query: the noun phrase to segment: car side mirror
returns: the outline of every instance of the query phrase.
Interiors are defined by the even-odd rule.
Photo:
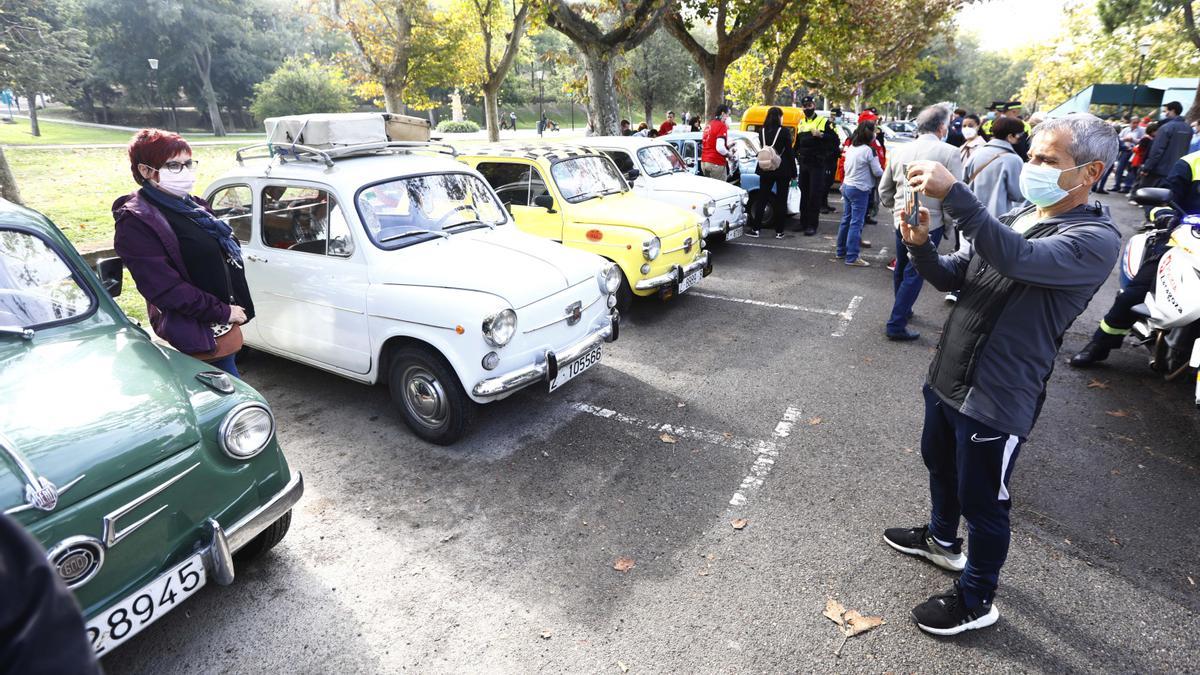
[[[640,177],[641,173],[639,169],[633,168],[626,172],[626,176],[627,180],[631,183],[636,181]]]
[[[98,261],[96,265],[96,273],[100,281],[103,288],[114,298],[120,296],[122,292],[123,276],[123,264],[121,258],[106,258]]]
[[[685,165],[693,169],[696,165],[696,161],[693,157],[685,158]]]
[[[554,206],[554,200],[552,196],[548,194],[534,196],[534,206],[545,208],[550,213],[555,213]]]

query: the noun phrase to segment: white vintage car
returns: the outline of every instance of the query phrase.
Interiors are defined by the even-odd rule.
[[[668,203],[691,211],[701,218],[705,238],[721,235],[729,241],[742,235],[747,219],[748,192],[723,181],[695,175],[672,145],[664,140],[630,136],[588,137],[588,146],[601,151],[609,156],[626,176],[636,195]]]
[[[465,433],[476,404],[492,402],[538,382],[552,392],[599,361],[603,342],[617,339],[619,321],[615,296],[621,277],[616,267],[600,257],[520,232],[492,189],[477,172],[454,159],[454,150],[437,144],[383,142],[322,151],[289,145],[284,156],[271,156],[266,145],[240,149],[237,166],[210,185],[205,197],[240,239],[257,317],[242,328],[245,342],[252,347],[368,384],[386,382],[404,419],[416,435],[437,444],[451,444]]]

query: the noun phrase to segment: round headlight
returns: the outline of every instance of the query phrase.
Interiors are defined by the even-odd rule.
[[[517,322],[516,313],[511,309],[505,309],[500,312],[491,316],[484,320],[482,328],[485,339],[494,346],[502,347],[508,344],[515,333]]]
[[[620,286],[621,282],[621,274],[618,267],[614,264],[610,263],[600,271],[598,279],[602,293],[611,294],[616,293]]]
[[[714,200],[710,200],[705,204],[703,212],[705,216],[710,216],[714,214],[716,210],[716,204]]]
[[[260,403],[251,402],[242,404],[236,407],[226,415],[219,428],[219,436],[220,444],[224,452],[235,459],[248,459],[260,453],[267,445],[273,436],[275,429],[275,420],[270,410]]]
[[[661,246],[661,243],[658,237],[651,237],[651,238],[643,242],[642,248],[645,259],[649,260],[653,260],[657,258],[659,254]]]

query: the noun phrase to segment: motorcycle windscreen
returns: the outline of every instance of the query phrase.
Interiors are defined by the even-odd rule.
[[[1165,329],[1189,325],[1200,318],[1200,277],[1189,255],[1179,250],[1171,249],[1164,254],[1159,264],[1155,291],[1153,302],[1147,302],[1153,318],[1158,327]]]

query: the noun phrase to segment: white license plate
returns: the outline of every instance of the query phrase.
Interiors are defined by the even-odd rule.
[[[677,292],[682,293],[698,283],[703,279],[703,270],[698,270],[686,276],[680,281]]]
[[[743,226],[739,226],[732,228],[726,233],[726,241],[741,237],[743,234]]]
[[[602,343],[597,343],[595,347],[590,350],[578,359],[567,365],[560,365],[557,376],[550,384],[549,389],[552,392],[599,362],[601,358],[601,347]]]
[[[110,608],[87,623],[87,632],[95,653],[99,655],[112,650],[142,630],[206,584],[206,575],[200,554],[196,554]]]

